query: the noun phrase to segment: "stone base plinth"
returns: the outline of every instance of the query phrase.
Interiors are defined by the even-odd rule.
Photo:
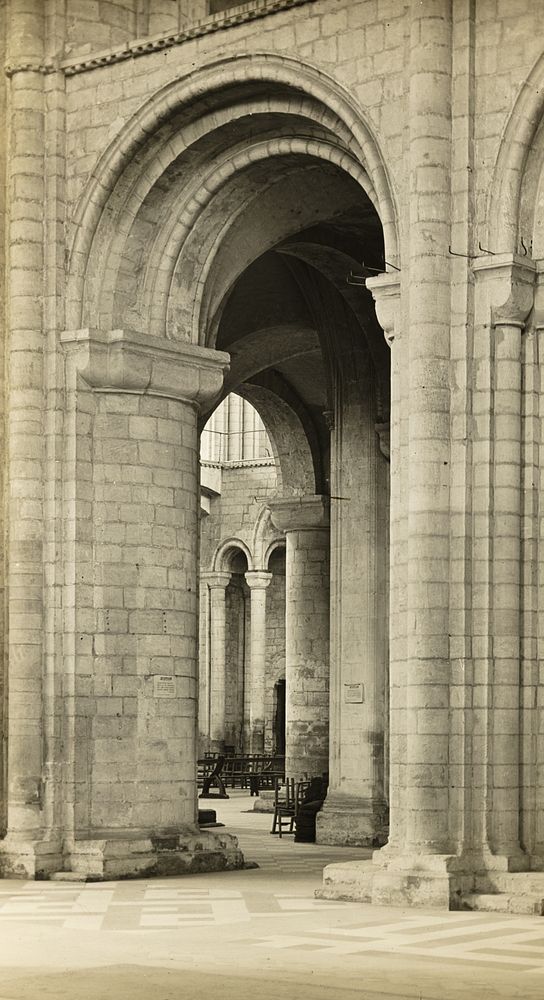
[[[379,905],[451,908],[452,874],[445,872],[439,873],[417,870],[399,872],[377,868],[371,860],[367,862],[350,862],[330,865],[325,868],[323,874],[323,887],[315,892],[319,898],[358,901]]]
[[[190,829],[186,832],[138,839],[93,839],[76,841],[64,866],[65,870],[84,881],[97,881],[221,871],[244,868],[244,860],[236,838],[228,834],[218,834]]]
[[[443,856],[430,856],[422,863],[415,857],[411,859],[399,857],[397,865],[392,862],[381,864],[375,861],[339,863],[327,866],[323,873],[323,887],[316,892],[318,898],[356,901],[385,906],[441,908],[447,910],[476,910],[544,915],[544,872],[506,872],[469,870],[462,860]]]
[[[58,844],[46,843],[13,843],[13,839],[0,841],[0,877],[7,878],[39,879],[62,878],[73,881],[97,881],[230,870],[244,868],[244,860],[236,838],[228,834],[218,834],[207,831],[189,828],[173,835],[144,838],[113,837],[81,840],[76,841],[67,855],[63,855]]]
[[[62,864],[62,851],[60,842],[47,840],[40,841],[24,840],[9,835],[0,841],[0,878],[47,880]]]
[[[387,842],[388,830],[388,814],[385,804],[349,798],[339,799],[328,797],[322,810],[316,816],[316,843],[324,845],[339,846],[381,847]]]

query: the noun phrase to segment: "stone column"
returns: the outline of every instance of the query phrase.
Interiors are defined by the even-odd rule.
[[[384,473],[387,465],[376,429],[376,390],[371,359],[366,351],[350,343],[339,356],[334,391],[334,418],[331,439],[331,520],[330,750],[329,787],[326,801],[317,818],[317,841],[324,844],[378,846],[387,839],[387,806],[385,794],[385,697],[387,677],[387,648],[385,599],[388,499]]]
[[[522,828],[525,842],[532,855],[532,867],[544,870],[544,671],[542,665],[544,658],[544,519],[542,515],[541,498],[544,494],[544,466],[542,445],[544,422],[544,260],[539,262],[535,299],[534,334],[535,344],[534,350],[535,368],[533,387],[534,393],[533,401],[535,420],[534,436],[538,444],[534,454],[534,464],[539,466],[532,482],[533,490],[528,493],[534,501],[535,525],[532,550],[536,555],[524,569],[527,574],[533,574],[536,565],[536,573],[533,578],[536,586],[536,642],[534,652],[534,667],[525,679],[524,700],[526,755],[531,761],[531,765],[525,767],[525,781],[531,784],[530,808],[525,804]],[[533,466],[529,466],[528,473],[534,474]]]
[[[328,770],[329,762],[329,633],[330,543],[328,498],[319,495],[276,500],[269,503],[273,525],[286,534],[286,775],[297,779],[319,776]]]
[[[226,717],[226,590],[232,575],[227,572],[210,572],[201,574],[201,581],[207,584],[209,591],[209,641],[210,655],[209,680],[207,691],[209,706],[209,730],[210,750],[219,751],[224,750]]]
[[[66,408],[64,478],[65,627],[63,657],[63,869],[81,877],[109,878],[240,866],[241,856],[232,837],[199,834],[196,825],[197,638],[198,458],[197,408],[218,394],[228,356],[218,352],[130,332],[78,330],[61,336],[66,354]]]
[[[401,428],[406,430],[407,484],[401,520],[407,525],[406,566],[399,581],[405,594],[407,623],[402,661],[391,660],[391,689],[398,687],[391,716],[391,762],[397,754],[395,779],[406,791],[391,803],[391,843],[375,854],[373,867],[361,873],[360,898],[369,898],[378,903],[448,905],[450,897],[449,860],[452,851],[449,754],[450,736],[449,704],[451,671],[449,637],[450,421],[450,255],[451,89],[452,0],[410,0],[409,94],[407,111],[408,151],[407,271],[402,288],[406,311],[406,344],[402,346],[403,363],[393,395],[402,402]],[[396,586],[398,569],[392,563],[391,586]],[[392,440],[392,464],[399,459]],[[392,546],[395,541],[392,510]]]
[[[450,401],[449,394],[450,265],[447,249],[450,238],[450,129],[452,12],[450,0],[412,0],[409,109],[410,173],[409,411],[409,461],[407,606],[409,618],[407,692],[408,727],[406,785],[409,789],[403,850],[409,854],[447,854],[451,847],[448,804],[449,692],[450,671],[448,638]],[[433,142],[433,168],[428,166],[428,147]]]
[[[476,322],[475,364],[479,375],[473,403],[477,434],[474,443],[474,464],[480,470],[473,494],[474,515],[478,526],[474,541],[474,677],[475,693],[473,753],[471,847],[482,854],[486,868],[511,871],[527,869],[530,861],[520,846],[521,702],[521,532],[522,353],[522,335],[533,304],[536,266],[530,259],[509,254],[498,254],[474,262]]]
[[[45,209],[44,158],[45,141],[44,56],[46,6],[39,0],[11,0],[5,18],[7,29],[7,162],[6,191],[9,207],[6,273],[6,357],[7,413],[4,468],[9,470],[6,498],[2,498],[2,512],[6,511],[8,526],[2,533],[7,545],[6,657],[2,652],[2,668],[7,664],[7,683],[0,682],[0,702],[8,714],[1,727],[5,738],[7,786],[5,815],[0,816],[6,836],[0,843],[0,874],[34,877],[58,868],[60,861],[60,836],[53,798],[58,789],[52,767],[53,746],[59,735],[52,705],[52,686],[44,670],[47,592],[44,588],[45,418],[45,365],[44,278],[45,258],[43,240]]]
[[[245,579],[250,589],[251,598],[250,639],[250,747],[251,753],[260,753],[264,751],[265,722],[265,706],[266,630],[266,591],[272,579],[272,573],[264,571],[248,571],[245,575]]]

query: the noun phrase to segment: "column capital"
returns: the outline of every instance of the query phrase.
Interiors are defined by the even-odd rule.
[[[400,336],[400,272],[388,272],[366,279],[365,285],[371,293],[374,300],[377,319],[384,332],[385,339],[389,346]]]
[[[266,589],[269,585],[273,577],[273,573],[266,571],[253,570],[245,572],[245,580],[250,590]]]
[[[208,571],[200,573],[200,580],[208,585],[210,589],[221,589],[225,590],[231,579],[232,575],[230,572],[222,571]]]
[[[65,350],[74,356],[77,369],[84,381],[96,391],[115,391],[164,397],[201,406],[211,402],[220,392],[229,362],[228,354],[187,343],[149,336],[135,331],[125,330],[104,331],[87,328],[74,331],[63,331],[60,338]]]
[[[509,325],[524,328],[528,316],[534,304],[535,284],[537,265],[531,258],[508,253],[479,258],[471,263],[476,285],[481,291],[486,308],[491,310],[491,326]],[[482,320],[486,322],[485,315]]]
[[[304,530],[315,530],[328,528],[330,523],[330,498],[326,496],[314,495],[294,497],[280,498],[267,501],[272,522],[277,529],[284,532]]]

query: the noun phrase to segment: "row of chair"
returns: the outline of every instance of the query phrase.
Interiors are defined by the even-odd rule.
[[[235,754],[227,755],[215,753],[206,753],[199,763],[199,782],[203,781],[213,770],[220,756],[224,758],[221,774],[226,785],[232,787],[249,788],[252,795],[257,794],[261,788],[273,788],[276,779],[284,779],[285,757],[271,754]]]

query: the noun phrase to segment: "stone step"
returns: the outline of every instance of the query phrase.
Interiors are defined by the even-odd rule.
[[[76,872],[68,871],[53,872],[49,877],[49,881],[62,882],[76,882],[80,883],[97,881],[96,877],[88,875],[80,874]]]
[[[527,894],[540,895],[544,898],[544,872],[518,872],[514,873],[489,871],[475,877],[474,890],[478,893],[503,893],[515,895],[523,895]]]
[[[544,897],[532,894],[482,893],[465,893],[461,895],[461,909],[468,910],[490,912],[501,912],[521,915],[526,914],[544,916]]]

